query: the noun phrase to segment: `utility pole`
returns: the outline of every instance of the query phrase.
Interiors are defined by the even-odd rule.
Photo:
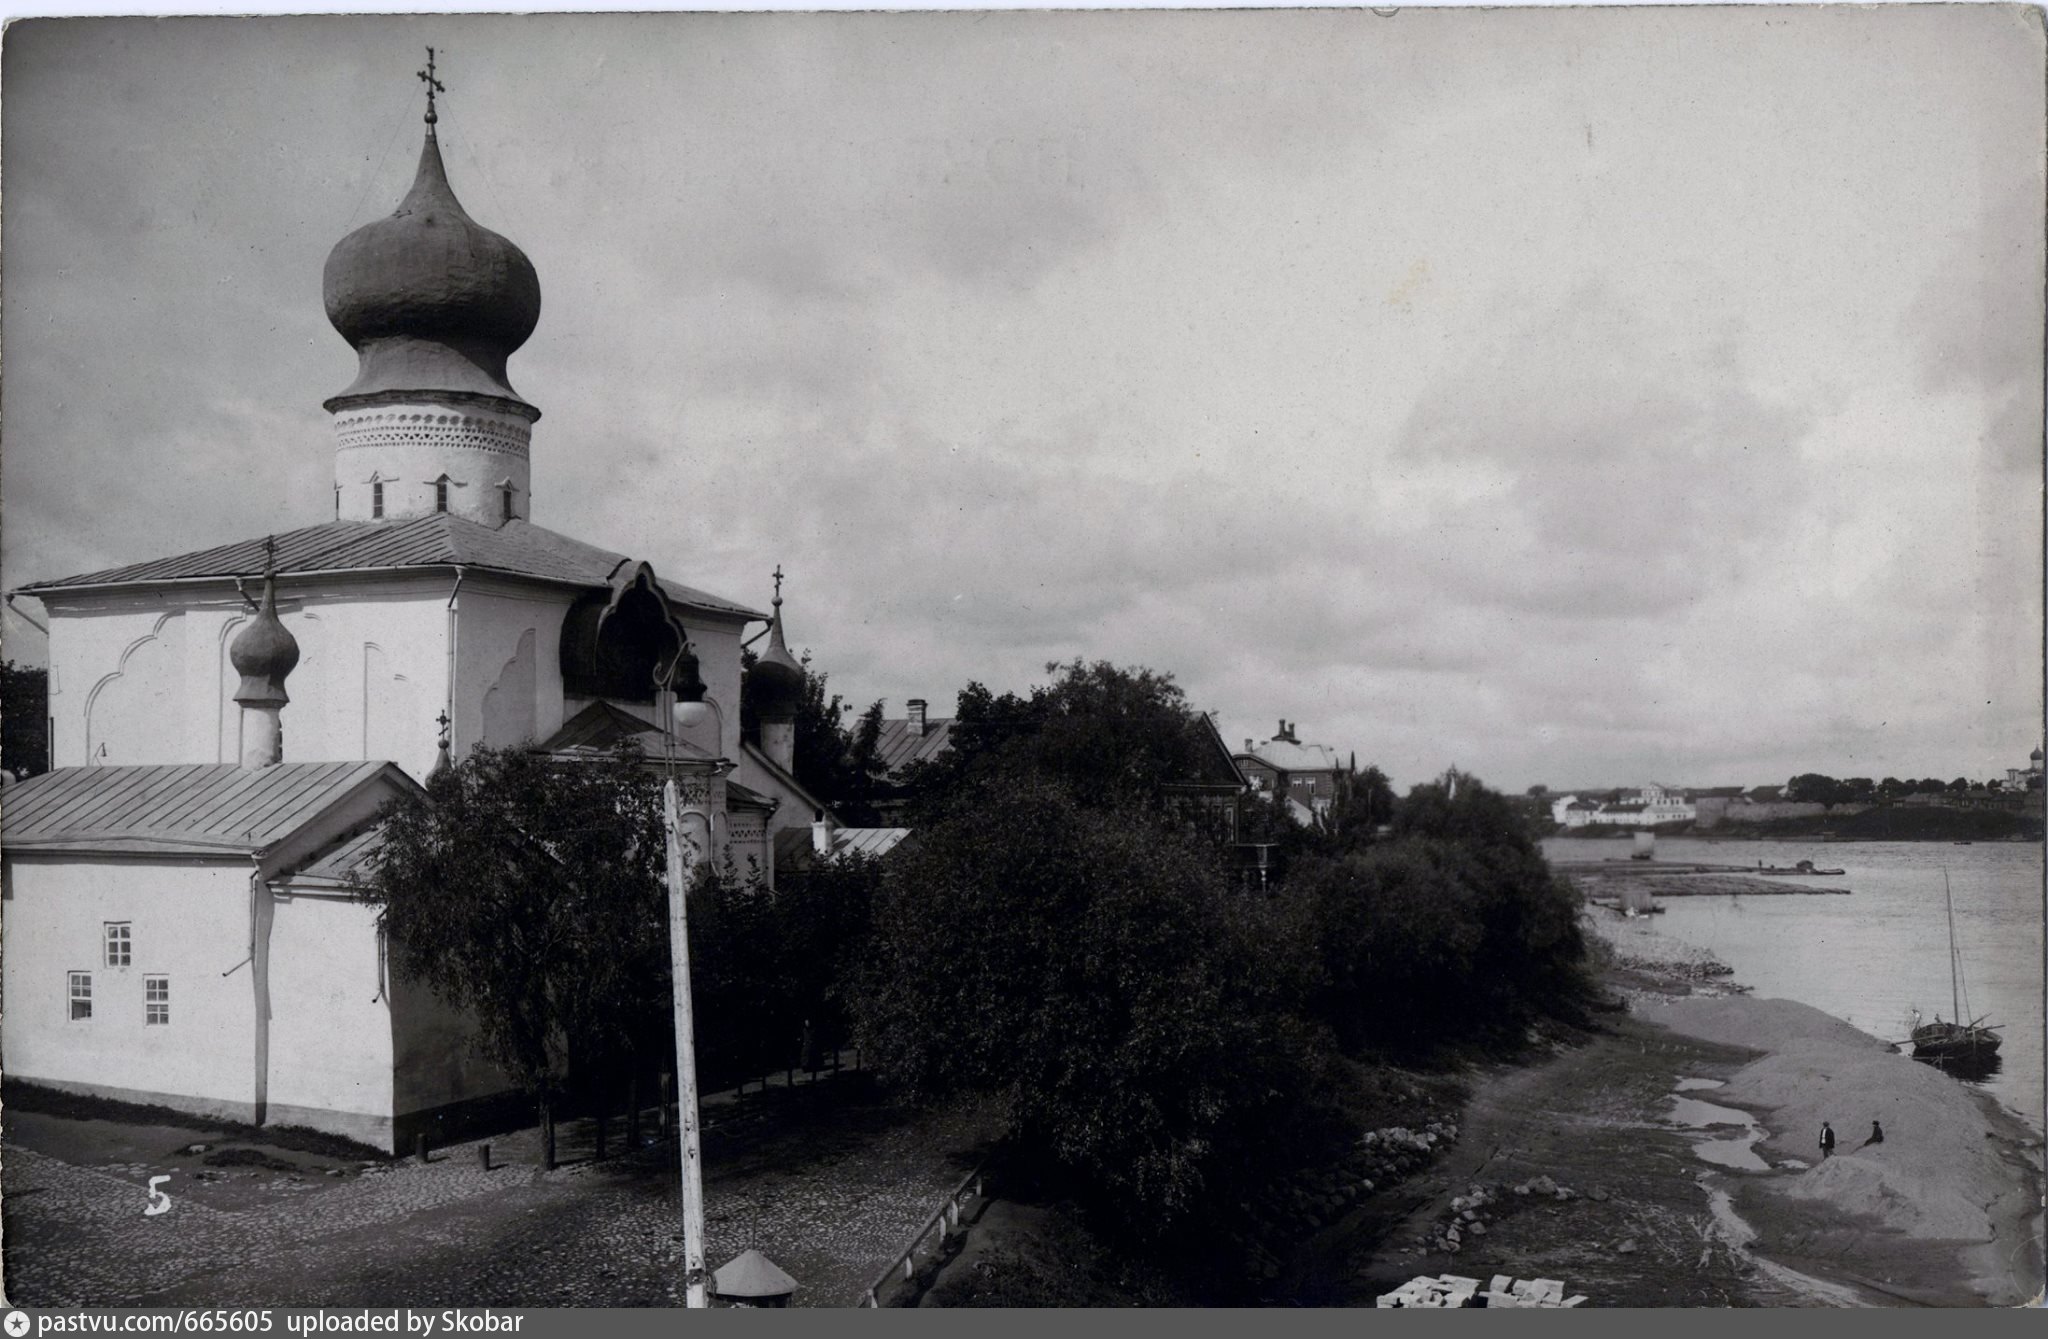
[[[664,785],[664,827],[666,836],[669,925],[677,1064],[682,1218],[684,1241],[684,1277],[687,1308],[702,1309],[707,1306],[700,1134],[686,912],[686,895],[700,850],[698,843],[682,834],[676,783],[672,777]]]

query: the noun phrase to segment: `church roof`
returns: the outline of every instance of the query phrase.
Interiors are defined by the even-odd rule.
[[[290,877],[343,885],[348,882],[352,874],[366,866],[384,845],[385,829],[381,823],[340,839],[292,872]]]
[[[628,558],[518,519],[490,527],[450,513],[433,513],[408,520],[375,522],[334,521],[277,535],[276,567],[279,575],[460,566],[576,586],[603,586]],[[22,589],[28,594],[246,576],[263,570],[263,539],[252,539],[169,557],[31,584]],[[762,612],[703,591],[665,580],[660,583],[668,597],[687,607],[743,619],[764,620]]]
[[[203,855],[260,852],[286,838],[331,805],[385,771],[404,781],[404,773],[385,761],[287,763],[254,769],[233,764],[149,765],[59,768],[8,787],[4,812],[0,814],[0,844],[13,851]]]
[[[577,712],[554,734],[536,746],[534,751],[551,754],[610,754],[624,739],[633,738],[647,758],[658,759],[671,755],[679,759],[704,760],[711,756],[701,748],[607,701],[597,701]]]

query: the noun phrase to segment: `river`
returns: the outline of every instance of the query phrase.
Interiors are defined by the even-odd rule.
[[[1657,932],[1712,953],[1760,996],[1793,999],[1818,1007],[1876,1036],[1895,1041],[1908,1036],[1910,1011],[1917,1006],[1928,1020],[1952,1017],[1943,870],[1954,891],[1956,933],[1970,1010],[2003,1025],[2002,1068],[1982,1085],[2039,1131],[2048,1123],[2043,1111],[2043,848],[2029,843],[1819,842],[1657,839],[1659,861],[1788,866],[1804,859],[1846,875],[1786,882],[1850,888],[1850,897],[1684,897],[1659,899],[1667,911],[1652,922]],[[1543,842],[1545,854],[1559,860],[1625,859],[1630,847],[1622,841],[1555,838]]]

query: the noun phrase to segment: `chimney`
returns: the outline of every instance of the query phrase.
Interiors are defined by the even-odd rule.
[[[242,678],[233,699],[242,706],[242,766],[250,768],[264,767],[282,762],[281,708],[289,702],[283,683],[300,658],[298,643],[280,621],[276,608],[275,575],[275,540],[266,538],[263,599],[256,617],[236,635],[229,648],[230,661]]]
[[[909,699],[906,704],[909,715],[908,732],[915,737],[923,737],[927,731],[927,700],[921,699]]]
[[[1247,737],[1244,742],[1244,751],[1248,753],[1252,752],[1254,748],[1254,742],[1251,738]]]
[[[833,831],[831,822],[823,810],[817,810],[811,827],[813,850],[818,857],[826,857],[832,855],[833,841]]]

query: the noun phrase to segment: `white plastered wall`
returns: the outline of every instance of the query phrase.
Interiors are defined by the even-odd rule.
[[[229,644],[252,615],[230,585],[86,596],[51,596],[49,603],[53,755],[56,766],[236,762],[240,755],[241,710],[231,699],[240,681],[229,660]],[[280,617],[300,645],[301,659],[286,683],[291,701],[282,714],[285,761],[390,759],[418,778],[434,763],[447,687],[447,599],[454,586],[453,574],[436,572],[399,580],[280,583]]]
[[[111,858],[10,856],[5,865],[6,971],[0,975],[0,1065],[11,1078],[141,1101],[160,1101],[244,1121],[252,1119],[258,1093],[254,981],[251,962],[251,867],[244,863],[119,860]],[[161,973],[170,977],[170,1023],[146,1024],[143,977]],[[104,924],[125,921],[131,925],[131,964],[124,968],[104,964]],[[69,1018],[68,972],[91,971],[94,1003],[90,1020]]]
[[[388,1000],[381,986],[375,908],[340,897],[279,895],[274,900],[269,932],[270,1029],[269,1122],[330,1130],[388,1149],[394,1106],[394,1049]]]

